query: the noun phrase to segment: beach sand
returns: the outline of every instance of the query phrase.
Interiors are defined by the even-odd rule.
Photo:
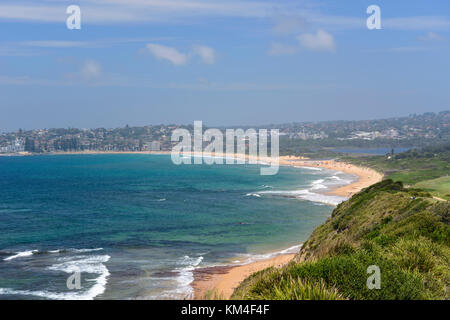
[[[194,290],[194,299],[205,299],[217,297],[222,299],[229,299],[237,286],[246,278],[253,273],[269,267],[280,267],[291,261],[296,254],[283,254],[268,259],[247,264],[242,265],[219,267],[201,268],[194,271],[194,282],[191,284]],[[349,184],[333,189],[328,193],[340,196],[349,197],[363,189],[382,180],[383,175],[372,169],[357,166],[333,160],[317,161],[291,156],[282,156],[279,160],[280,165],[298,166],[323,168],[331,170],[340,171],[349,174],[356,175],[359,179]],[[260,161],[267,161],[267,159],[263,159]]]
[[[280,267],[291,261],[296,254],[283,254],[272,258],[254,262],[248,264],[235,266],[214,267],[198,269],[194,271],[194,281],[192,284],[194,291],[194,299],[202,299],[213,298],[216,294],[216,298],[225,299],[229,299],[235,289],[240,283],[242,281],[253,273],[269,267]]]

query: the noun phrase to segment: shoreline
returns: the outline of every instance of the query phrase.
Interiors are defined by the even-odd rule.
[[[246,264],[233,265],[216,267],[207,267],[194,270],[194,281],[191,283],[194,293],[193,299],[208,299],[216,297],[220,299],[229,299],[235,289],[242,281],[255,272],[257,272],[269,267],[273,267],[280,268],[288,263],[294,258],[296,254],[288,253],[290,254],[280,254],[270,258]],[[343,172],[349,174],[356,175],[358,179],[346,185],[339,186],[325,193],[348,198],[363,189],[382,180],[383,175],[372,169],[364,167],[360,167],[350,164],[333,160],[322,160],[318,161],[292,156],[280,156],[280,165],[284,165],[298,167],[308,167],[319,168]]]
[[[327,192],[329,194],[340,196],[348,198],[365,188],[382,180],[383,175],[373,169],[366,167],[362,167],[347,163],[334,160],[308,160],[301,158],[297,158],[293,156],[282,156],[280,159],[280,164],[289,165],[296,167],[307,167],[327,169],[357,176],[359,178],[346,185],[339,186]]]
[[[246,278],[255,272],[262,270],[269,267],[274,267],[279,268],[290,262],[296,254],[292,253],[285,254],[280,254],[270,258],[256,261],[246,264],[217,266],[194,269],[194,280],[191,284],[193,291],[193,299],[195,300],[222,299],[229,299],[231,296],[235,288]]]
[[[280,253],[270,258],[244,264],[219,266],[194,269],[194,280],[190,284],[193,289],[193,299],[208,299],[216,297],[222,299],[229,299],[235,289],[242,281],[253,273],[269,267],[281,267],[291,261],[296,254],[290,253]],[[345,185],[338,186],[324,193],[341,197],[348,198],[363,189],[382,180],[383,175],[375,170],[369,168],[356,166],[351,164],[334,160],[312,160],[304,157],[288,156],[279,156],[279,166],[287,166],[325,169],[344,173],[357,176],[357,180]],[[45,155],[77,155],[116,154],[137,154],[160,155],[171,155],[170,151],[85,151],[81,152],[59,152],[49,153]],[[243,159],[249,162],[264,164],[270,164],[274,158],[266,157],[252,157],[248,155],[233,154],[234,159]],[[224,157],[227,154],[219,153],[202,153],[207,156]],[[35,154],[14,154],[17,156],[32,156]],[[190,156],[199,156],[195,152],[191,152]]]
[[[327,169],[335,171],[340,171],[351,175],[355,175],[359,178],[347,185],[340,186],[327,192],[326,194],[335,195],[343,197],[349,197],[353,194],[359,192],[360,190],[381,180],[383,175],[373,169],[365,167],[361,167],[331,159],[332,160],[312,160],[304,157],[290,156],[279,156],[279,166],[310,167]],[[115,154],[136,154],[159,155],[170,155],[172,151],[77,151],[73,152],[54,152],[43,154],[35,154],[24,152],[12,154],[0,154],[0,156],[28,156],[51,155],[92,155]],[[274,158],[266,157],[255,157],[247,155],[233,154],[234,159],[243,159],[247,161],[254,161],[254,163],[263,163],[270,164]],[[223,153],[208,153],[204,152],[202,156],[212,156],[225,158],[227,155]],[[191,152],[184,155],[199,156],[199,153]]]

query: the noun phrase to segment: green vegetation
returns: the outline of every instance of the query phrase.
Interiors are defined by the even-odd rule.
[[[437,196],[444,199],[450,200],[450,176],[445,176],[439,178],[420,182],[414,185],[415,187],[424,189],[425,190],[431,192]]]
[[[223,294],[219,294],[217,290],[208,290],[204,295],[197,298],[196,296],[196,299],[201,300],[224,300],[224,298]]]
[[[450,210],[449,202],[439,201],[432,198],[430,194],[420,189],[404,188],[402,183],[387,179],[366,189],[337,206],[329,219],[315,230],[293,262],[279,269],[271,268],[254,274],[243,282],[234,292],[232,299],[445,299],[449,298],[448,287],[450,283]],[[381,289],[368,289],[366,283],[368,277],[367,268],[371,265],[377,265],[381,271]]]
[[[450,144],[426,147],[420,150],[413,150],[395,155],[382,156],[346,157],[340,159],[361,166],[367,166],[383,173],[385,177],[397,181],[401,181],[407,185],[425,189],[434,195],[443,199],[450,200],[450,186],[448,182],[448,176],[450,172]]]
[[[324,281],[320,280],[316,281],[312,281],[287,274],[285,274],[274,268],[270,268],[254,274],[246,280],[245,284],[241,285],[232,298],[243,298],[255,300],[265,299],[276,300],[344,300],[345,298],[340,294],[336,288],[327,286]],[[245,292],[251,285],[251,292]]]

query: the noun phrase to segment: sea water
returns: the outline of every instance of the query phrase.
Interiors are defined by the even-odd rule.
[[[273,176],[260,176],[259,165],[173,165],[168,155],[125,154],[103,155],[65,155],[18,157],[0,157],[0,299],[184,299],[192,294],[193,269],[200,267],[249,262],[288,252],[296,252],[315,228],[326,220],[335,205],[345,198],[325,194],[331,187],[349,183],[354,177],[338,172],[315,168],[281,167],[279,173]],[[80,288],[67,286],[67,278],[79,275]]]

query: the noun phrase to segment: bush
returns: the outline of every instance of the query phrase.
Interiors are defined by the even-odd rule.
[[[332,287],[330,288],[325,285],[324,281],[311,281],[302,279],[298,277],[293,277],[286,273],[276,270],[254,285],[247,293],[245,297],[246,299],[259,300],[344,300],[345,298],[340,294],[336,288]]]

